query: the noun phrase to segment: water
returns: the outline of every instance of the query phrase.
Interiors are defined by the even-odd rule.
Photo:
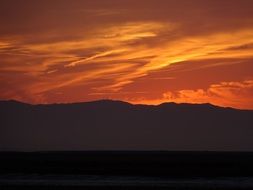
[[[158,187],[179,188],[183,188],[187,189],[191,188],[216,189],[253,189],[253,177],[228,177],[206,178],[202,177],[188,178],[180,178],[158,177],[134,176],[114,176],[92,175],[50,175],[28,174],[30,175],[22,174],[6,174],[0,176],[0,185],[5,186],[40,186],[77,187],[137,187]]]

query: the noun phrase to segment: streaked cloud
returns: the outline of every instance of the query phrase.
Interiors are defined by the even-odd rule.
[[[228,2],[212,1],[137,1],[119,1],[110,0],[106,3],[94,0],[95,1],[77,1],[72,4],[66,1],[59,3],[49,1],[45,3],[29,1],[28,5],[17,3],[19,11],[8,8],[11,4],[6,1],[0,9],[6,17],[0,20],[5,27],[0,30],[0,91],[2,99],[13,98],[34,103],[83,101],[103,98],[103,94],[110,94],[110,98],[124,99],[139,98],[139,94],[134,93],[142,88],[148,91],[146,99],[150,99],[149,94],[161,94],[165,87],[180,90],[176,88],[184,76],[174,76],[180,72],[187,76],[191,76],[193,71],[198,73],[211,72],[211,68],[218,68],[227,73],[225,78],[218,80],[221,76],[209,75],[209,82],[204,85],[206,89],[210,87],[210,83],[215,84],[224,81],[243,81],[253,77],[253,67],[243,64],[246,60],[253,60],[252,46],[253,42],[253,15],[250,8],[251,1],[240,2],[232,0]],[[248,70],[244,76],[227,71],[235,65],[241,65],[241,71]],[[186,81],[183,89],[187,89],[187,86],[197,86],[206,93],[201,82],[192,80],[190,82]],[[83,93],[78,97],[70,92],[74,89]],[[180,93],[202,93],[194,90]],[[153,86],[163,86],[159,89]],[[57,99],[57,94],[63,95]],[[151,80],[153,87],[149,85]],[[68,94],[63,100],[64,94]],[[197,66],[193,62],[198,62]],[[230,106],[234,106],[233,101]]]

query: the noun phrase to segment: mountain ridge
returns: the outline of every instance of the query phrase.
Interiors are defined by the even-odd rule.
[[[192,106],[205,107],[214,108],[227,109],[245,111],[253,111],[253,110],[245,109],[239,109],[231,107],[225,107],[216,105],[209,103],[184,103],[168,102],[164,102],[156,105],[148,104],[135,104],[128,102],[119,100],[107,99],[93,100],[95,101],[79,102],[61,103],[53,103],[39,104],[35,104],[27,103],[19,101],[12,99],[8,100],[0,100],[0,105],[3,104],[9,104],[7,103],[16,104],[26,105],[35,106],[46,106],[69,105],[76,105],[95,104],[108,104],[108,103],[125,105],[132,106],[141,106],[154,107],[173,106]]]
[[[135,105],[119,101],[103,100],[93,102],[66,104],[46,104],[34,105],[22,103],[15,101],[0,101],[0,150],[44,151],[53,150],[57,150],[61,151],[68,150],[78,151],[87,150],[139,150],[202,151],[253,151],[253,111],[218,107],[208,104],[187,104],[165,103],[157,106],[147,105]]]

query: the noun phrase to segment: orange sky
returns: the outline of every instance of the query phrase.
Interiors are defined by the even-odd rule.
[[[253,109],[253,1],[249,0],[184,0],[137,0],[108,0],[104,1],[96,0],[85,1],[77,0],[70,1],[64,0],[41,0],[36,1],[0,0],[0,99],[13,99],[34,104],[41,103],[79,102],[101,99],[117,99],[134,103],[157,104],[165,102],[211,103],[216,105],[233,107],[243,109]]]

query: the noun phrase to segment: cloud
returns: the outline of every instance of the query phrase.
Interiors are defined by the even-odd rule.
[[[125,49],[117,49],[115,50],[107,51],[100,53],[98,53],[92,56],[82,59],[81,59],[77,61],[72,62],[64,66],[66,67],[77,66],[75,65],[81,64],[85,64],[85,62],[88,62],[98,58],[104,57],[121,53],[128,51]]]
[[[110,78],[109,82],[104,83],[99,82],[101,85],[91,88],[96,92],[116,92],[128,85],[134,83],[136,79],[148,75],[150,72],[163,70],[173,64],[195,60],[205,60],[227,58],[247,58],[253,56],[249,48],[245,48],[241,51],[234,51],[232,47],[239,47],[252,41],[253,37],[251,30],[240,30],[231,35],[227,33],[212,34],[207,36],[203,36],[185,37],[170,41],[166,41],[156,46],[148,46],[149,40],[155,38],[158,40],[163,37],[161,32],[176,30],[177,28],[170,24],[149,22],[147,23],[128,23],[117,27],[113,26],[103,30],[95,31],[96,36],[77,41],[70,41],[54,42],[46,44],[41,43],[35,44],[23,44],[20,42],[2,42],[0,48],[3,60],[0,64],[0,71],[5,72],[9,71],[26,73],[37,77],[39,82],[29,85],[24,85],[24,88],[33,94],[42,94],[55,89],[70,86],[76,86],[90,81],[103,81],[103,77]],[[132,45],[127,42],[141,40],[146,39],[143,43]],[[84,52],[88,50],[89,54],[85,57],[78,55],[83,50]],[[227,62],[219,63],[213,65],[216,66],[227,64],[231,64],[231,60]],[[203,64],[202,68],[212,66],[213,64]],[[10,53],[10,46],[12,49],[12,57],[4,54]],[[100,52],[95,50],[101,48]],[[54,73],[54,77],[50,76]],[[76,55],[75,51],[79,52]]]
[[[184,66],[176,68],[188,75],[193,71],[209,68],[228,66],[234,64],[242,65],[243,60],[252,58],[253,30],[253,14],[251,9],[252,1],[244,1],[240,2],[232,0],[228,2],[215,1],[155,1],[151,0],[143,1],[122,1],[108,0],[108,2],[95,1],[76,1],[72,4],[65,0],[58,3],[47,0],[43,1],[24,3],[11,3],[5,0],[0,9],[3,16],[0,20],[3,26],[0,30],[0,74],[1,78],[0,85],[0,93],[8,91],[10,98],[15,98],[14,93],[22,93],[28,96],[42,96],[38,100],[50,102],[47,98],[50,93],[63,90],[67,93],[74,89],[79,89],[88,92],[77,98],[69,94],[69,101],[77,101],[89,99],[88,94],[96,94],[121,93],[134,85],[138,86],[138,81],[143,78],[148,78],[154,72],[158,73],[155,78],[159,79],[152,82],[154,86],[158,86],[166,80],[171,78],[171,70],[175,68],[174,66],[184,62]],[[166,75],[160,76],[158,75],[168,69]],[[9,89],[5,86],[10,83],[14,84]],[[149,82],[143,82],[143,86],[149,86]],[[213,82],[217,82],[217,77],[213,76]],[[201,63],[194,66],[194,61]],[[199,81],[191,81],[191,83],[199,83]],[[227,81],[234,80],[228,77]],[[179,78],[177,75],[172,78]]]
[[[145,100],[145,98],[137,100],[129,101],[133,103],[155,104],[159,104],[165,102],[188,103],[210,103],[216,105],[227,107],[232,107],[242,109],[253,109],[253,80],[245,80],[241,82],[221,82],[217,84],[212,84],[206,89],[188,89],[176,91],[168,91],[163,93],[161,99],[149,99]]]

